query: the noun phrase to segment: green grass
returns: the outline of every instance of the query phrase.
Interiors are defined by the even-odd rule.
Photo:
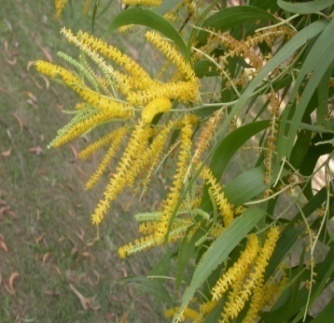
[[[125,193],[114,205],[109,217],[101,226],[97,240],[97,232],[90,222],[90,214],[99,198],[98,192],[85,192],[84,183],[96,163],[94,159],[86,162],[76,160],[70,145],[60,149],[47,150],[47,145],[69,118],[60,111],[62,107],[69,108],[75,103],[75,96],[60,85],[50,82],[49,87],[29,63],[37,59],[47,59],[50,55],[55,61],[58,49],[70,53],[74,51],[59,34],[62,24],[74,29],[82,28],[90,32],[91,20],[75,10],[67,10],[59,22],[53,18],[52,1],[35,1],[14,0],[2,2],[0,12],[0,45],[4,54],[0,57],[0,196],[0,245],[0,319],[1,323],[12,322],[156,322],[164,320],[147,295],[139,295],[131,285],[117,283],[119,278],[146,273],[150,267],[149,259],[153,254],[144,254],[122,262],[117,256],[117,248],[135,237],[136,228],[132,216],[134,209]],[[103,24],[111,19],[106,15],[98,20],[97,32],[104,33]],[[77,140],[71,144],[74,150],[78,150],[83,141]],[[80,294],[89,300],[86,308],[80,301]],[[149,200],[143,200],[143,207],[149,207]],[[19,275],[11,281],[15,272]]]

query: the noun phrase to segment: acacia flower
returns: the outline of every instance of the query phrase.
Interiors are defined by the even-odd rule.
[[[162,0],[122,0],[122,2],[126,5],[135,5],[152,6],[159,6],[161,4]]]
[[[246,301],[250,298],[252,294],[259,284],[262,284],[263,280],[263,276],[268,263],[276,245],[280,232],[279,228],[275,227],[271,227],[268,231],[266,240],[263,247],[259,251],[254,261],[252,269],[247,278],[239,284],[236,284],[228,295],[228,299],[225,304],[223,309],[222,316],[222,322],[228,322],[232,319],[236,318],[245,305]],[[255,301],[254,305],[257,309],[257,304]]]
[[[69,0],[54,0],[54,5],[56,12],[55,14],[56,18],[59,18],[61,15],[68,1]]]

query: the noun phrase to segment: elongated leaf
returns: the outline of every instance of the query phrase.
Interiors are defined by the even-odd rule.
[[[288,133],[284,139],[283,135],[284,131],[280,132],[278,147],[278,152],[280,157],[285,156],[289,158],[294,143],[294,139],[300,126],[301,121],[309,102],[322,79],[328,72],[328,69],[331,68],[334,61],[334,21],[331,21],[326,27],[313,45],[305,60],[291,95],[292,101],[298,93],[300,87],[305,78],[312,73],[311,77],[303,91],[302,95],[293,115],[289,128]],[[288,113],[287,108],[282,123],[282,129],[284,129]]]
[[[318,97],[317,118],[317,124],[321,124],[327,128],[328,128],[329,124],[328,115],[328,102],[329,96],[328,85],[330,80],[331,74],[331,69],[327,70],[327,75],[324,76],[320,82],[318,87],[317,90]]]
[[[304,14],[309,14],[318,12],[325,9],[326,8],[331,6],[334,5],[334,0],[321,0],[311,1],[299,3],[293,3],[281,0],[277,1],[278,6],[285,10],[293,13]]]
[[[137,24],[146,26],[156,30],[160,32],[173,41],[187,60],[190,60],[190,53],[187,47],[182,38],[176,29],[166,20],[162,16],[155,12],[149,9],[138,8],[134,8],[123,11],[115,17],[110,25],[109,29],[113,30],[125,25],[133,24]]]
[[[216,67],[211,61],[207,60],[203,60],[195,62],[194,66],[195,72],[197,77],[201,78],[205,76],[205,77],[214,76],[218,76],[219,74],[219,72]]]
[[[193,297],[196,292],[210,275],[228,256],[230,253],[240,242],[254,227],[265,215],[264,211],[258,208],[249,208],[226,229],[217,239],[203,256],[194,273],[191,283],[188,287],[183,295],[181,308],[185,308]]]
[[[223,139],[217,146],[213,155],[211,163],[210,168],[216,178],[220,178],[222,175],[228,163],[234,155],[246,141],[252,137],[259,132],[267,128],[269,124],[269,121],[266,120],[262,121],[254,122],[245,125],[235,130]]]
[[[179,256],[177,262],[176,275],[177,283],[180,284],[183,278],[185,271],[186,268],[189,263],[189,260],[194,257],[194,255],[198,253],[196,250],[196,243],[203,235],[204,234],[202,229],[200,227],[191,237],[191,239],[184,239],[180,247],[179,252],[182,256]]]
[[[262,165],[251,169],[243,173],[235,178],[229,183],[225,186],[224,191],[226,197],[230,203],[238,205],[248,202],[262,193],[268,188],[268,184],[265,184],[265,169]],[[272,179],[275,180],[275,177],[278,172],[278,169],[273,170]]]

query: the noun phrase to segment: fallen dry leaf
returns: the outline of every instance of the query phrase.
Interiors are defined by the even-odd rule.
[[[5,207],[1,207],[0,210],[0,218],[2,218],[4,213],[5,213],[6,210],[7,212],[8,206],[3,206]]]
[[[24,91],[23,93],[31,100],[32,100],[33,103],[37,103],[37,98],[34,94],[29,91]]]
[[[49,80],[44,76],[42,75],[39,76],[44,80],[45,84],[45,88],[48,89],[49,89],[50,84]]]
[[[90,259],[94,261],[95,259],[95,257],[90,253],[86,251],[82,253],[82,257],[85,259]]]
[[[12,66],[16,65],[17,61],[16,57],[12,58],[14,59],[5,59],[6,63]]]
[[[96,282],[95,285],[98,285],[100,281],[100,275],[97,270],[93,269],[94,274],[96,278]]]
[[[9,285],[5,284],[5,287],[8,293],[12,295],[16,294],[15,293],[14,285],[14,281],[19,275],[19,273],[17,272],[13,272],[10,276],[8,280],[8,284]]]
[[[75,160],[79,159],[78,158],[78,154],[76,148],[72,145],[70,144],[69,146],[71,150]]]
[[[11,156],[11,149],[7,149],[9,150],[3,151],[2,150],[1,154],[3,157],[7,157]]]
[[[33,153],[37,155],[37,156],[41,154],[43,151],[41,147],[39,146],[35,146],[37,147],[32,147],[27,150],[31,153]]]
[[[51,255],[50,253],[45,253],[42,258],[42,262],[44,266],[47,260]]]
[[[0,234],[0,248],[4,250],[6,252],[8,252],[8,249],[6,244],[4,240],[4,238],[2,234]]]
[[[57,296],[57,297],[61,296],[61,293],[57,291],[51,290],[47,290],[43,293],[47,296]]]
[[[76,233],[75,231],[75,235],[79,238],[82,243],[84,243],[84,239],[85,233],[83,229],[81,228],[80,227]]]
[[[93,246],[94,244],[100,240],[99,234],[99,230],[97,233],[97,236],[90,241],[85,244],[87,247]]]
[[[43,53],[49,62],[52,62],[53,61],[51,53],[46,49],[42,47],[41,50],[42,48]]]
[[[35,85],[39,90],[43,90],[43,85],[40,84],[35,78],[36,77],[30,76],[30,78]]]
[[[54,265],[56,266],[54,266],[57,273],[62,277],[63,277],[63,275],[61,271],[58,266]]]
[[[38,244],[42,241],[45,236],[45,233],[42,234],[35,239],[35,242]]]
[[[81,304],[82,308],[86,311],[88,310],[89,306],[90,303],[92,299],[91,298],[87,298],[82,295],[72,284],[70,284],[70,288],[73,292],[78,298]]]
[[[24,130],[23,129],[23,123],[20,117],[18,116],[14,113],[12,113],[13,117],[15,118],[19,125],[20,131]]]
[[[27,71],[29,71],[32,65],[33,66],[35,62],[36,61],[29,61],[27,64]]]

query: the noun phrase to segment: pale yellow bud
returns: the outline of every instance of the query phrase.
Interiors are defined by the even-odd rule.
[[[172,105],[171,101],[167,98],[159,98],[152,100],[142,111],[142,120],[143,120],[145,124],[151,123],[151,122],[155,116],[159,113],[165,113],[169,111],[170,111]]]

